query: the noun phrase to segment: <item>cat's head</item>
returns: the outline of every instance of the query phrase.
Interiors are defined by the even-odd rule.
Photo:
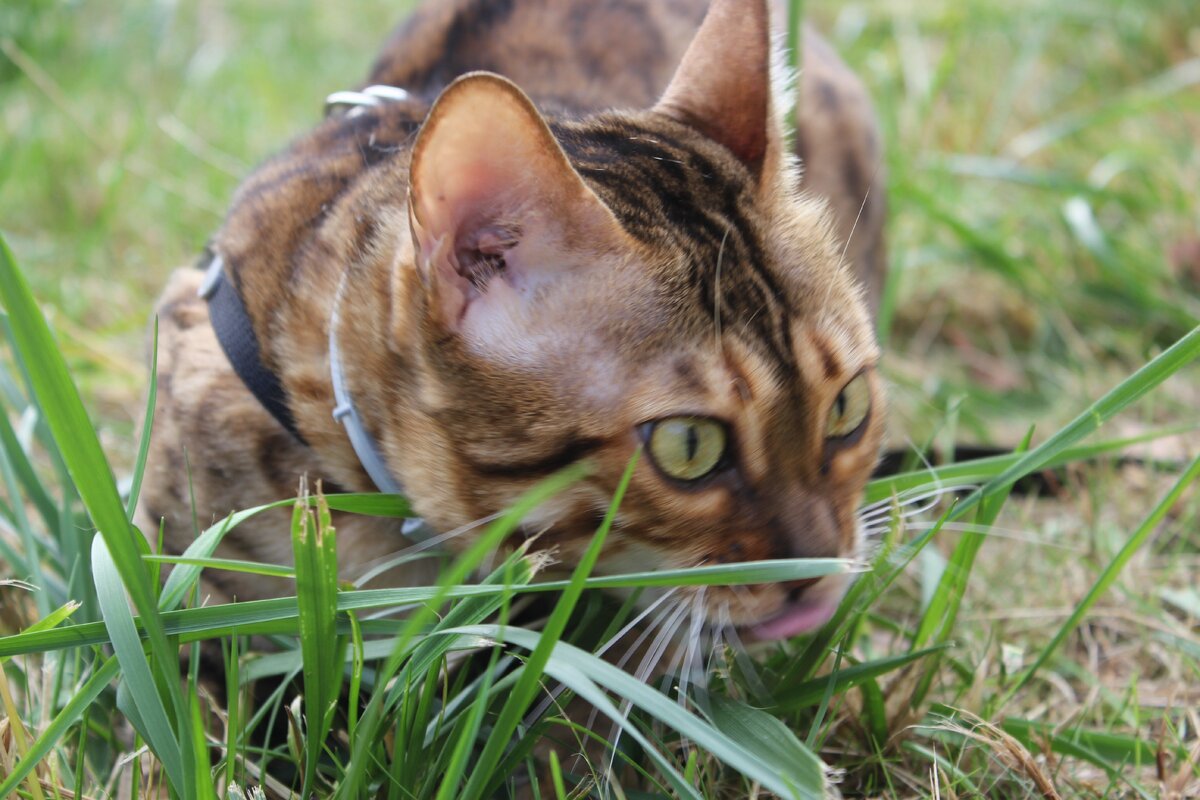
[[[465,75],[443,92],[418,136],[410,170],[411,247],[398,259],[394,283],[394,340],[416,362],[417,386],[396,445],[403,455],[394,466],[424,517],[445,530],[499,511],[557,469],[586,457],[594,466],[589,477],[539,510],[525,525],[568,562],[587,545],[632,454],[645,448],[602,558],[603,571],[663,569],[701,564],[779,558],[856,556],[856,510],[881,440],[883,402],[872,322],[819,200],[803,196],[772,91],[769,16],[762,0],[716,0],[662,100],[653,109],[547,122],[517,87],[494,74]],[[731,621],[773,638],[808,629],[826,619],[845,587],[841,576],[809,582],[708,590],[705,603],[714,619],[725,605]]]

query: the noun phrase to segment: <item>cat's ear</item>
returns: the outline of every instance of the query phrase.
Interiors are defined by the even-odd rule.
[[[664,94],[654,110],[697,129],[727,148],[757,177],[777,167],[783,146],[783,130],[772,103],[770,19],[766,0],[714,0]]]
[[[457,79],[437,99],[414,145],[410,174],[410,215],[418,267],[432,292],[441,321],[453,328],[460,328],[469,309],[478,303],[493,312],[512,313],[512,306],[531,296],[538,285],[588,263],[583,252],[605,251],[621,237],[620,228],[611,212],[579,176],[530,99],[512,82],[491,73],[473,73]]]

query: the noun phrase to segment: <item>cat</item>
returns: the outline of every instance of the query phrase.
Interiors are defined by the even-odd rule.
[[[788,144],[783,71],[773,57],[770,8],[759,0],[653,0],[444,0],[423,6],[391,36],[366,85],[398,87],[361,92],[243,182],[199,269],[177,270],[162,295],[154,430],[137,521],[149,536],[163,528],[167,550],[181,553],[194,534],[192,503],[201,522],[295,494],[300,475],[323,479],[327,492],[402,488],[430,532],[454,532],[495,514],[554,471],[586,458],[589,476],[530,515],[521,529],[568,566],[586,547],[632,454],[644,449],[599,565],[606,573],[774,558],[855,556],[860,542],[855,510],[880,448],[885,409],[871,314],[884,273],[882,176],[873,112],[861,84],[818,35],[805,30],[794,153]],[[761,639],[789,637],[823,623],[844,592],[845,575],[817,580],[706,591],[704,610]],[[395,520],[337,518],[340,570],[349,580],[408,543]],[[249,520],[227,536],[217,556],[275,563],[291,563],[286,510]],[[211,602],[290,595],[290,581],[208,570],[203,587]],[[372,585],[429,582],[424,561],[377,577]],[[446,543],[460,548],[470,530]]]

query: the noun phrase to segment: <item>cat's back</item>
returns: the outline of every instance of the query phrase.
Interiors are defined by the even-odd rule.
[[[422,94],[436,95],[458,75],[477,70],[496,72],[510,78],[543,107],[575,111],[649,106],[658,98],[706,12],[708,0],[445,0],[424,4],[392,34],[371,72],[370,82],[402,87]]]

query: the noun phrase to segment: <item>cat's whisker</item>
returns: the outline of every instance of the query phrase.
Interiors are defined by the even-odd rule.
[[[653,641],[646,655],[642,660],[634,675],[639,681],[645,683],[654,669],[661,661],[666,649],[672,641],[685,620],[689,607],[688,603],[682,602],[675,613],[663,626]]]
[[[679,591],[681,587],[676,586],[666,592],[628,623],[595,652],[596,655],[602,655],[608,650],[618,641],[634,628],[660,605],[666,601]]]
[[[883,164],[883,159],[881,155],[876,161],[871,178],[864,196],[842,249],[839,259],[843,264],[850,245],[871,195],[871,189],[875,184],[880,170]],[[833,291],[832,282],[827,289],[825,303],[828,303]]]
[[[681,706],[686,705],[689,685],[697,666],[697,656],[698,648],[706,615],[705,603],[707,587],[701,587],[697,593],[693,603],[692,614],[682,671],[680,675],[678,693],[678,701]]]
[[[435,548],[446,542],[502,517],[503,512],[497,512],[483,517],[446,532],[372,560],[366,563],[367,569],[353,581],[354,588],[361,588],[371,580],[406,562],[416,555]]]
[[[681,587],[673,587],[658,598],[643,610],[595,651],[594,655],[601,656],[610,649],[627,634],[637,626],[661,605],[678,592]],[[565,684],[559,683],[555,689],[545,698],[539,704],[534,711],[526,716],[525,721],[527,726],[543,716],[551,704],[555,702],[566,688]]]
[[[645,684],[649,675],[660,661],[666,648],[682,624],[689,607],[688,601],[681,601],[653,640],[645,656],[633,676],[640,682]],[[612,776],[623,723],[627,721],[632,708],[632,703],[626,699],[620,707],[621,720],[614,723],[609,739],[611,751],[607,773]]]
[[[680,608],[684,605],[685,601],[681,600],[676,600],[659,611],[616,663],[617,669],[623,669],[632,656],[641,648],[642,644]],[[590,730],[594,729],[594,725],[599,711],[593,707],[585,727]]]
[[[1052,548],[1070,552],[1082,552],[1083,549],[1052,541],[1045,537],[1038,536],[1035,532],[994,526],[960,522],[954,523],[945,523],[941,526],[942,530],[964,533],[977,533],[984,534],[990,537],[1034,545],[1039,547]],[[936,523],[930,523],[914,525],[912,529],[917,532],[924,532],[934,527]]]
[[[860,523],[868,524],[877,520],[887,518],[896,513],[904,520],[928,512],[947,496],[959,492],[968,492],[978,488],[978,484],[951,484],[927,489],[923,487],[912,494],[902,493],[895,499],[890,497],[862,507],[858,510],[857,518]]]

